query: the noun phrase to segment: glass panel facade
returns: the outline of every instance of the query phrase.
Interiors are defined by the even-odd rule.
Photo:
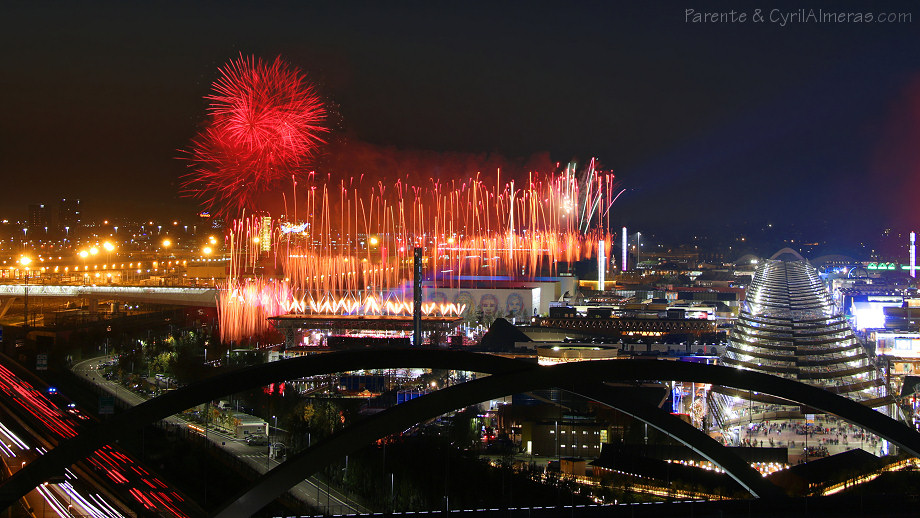
[[[730,333],[728,346],[723,360],[725,364],[747,369],[769,373],[828,389],[859,401],[871,400],[880,397],[882,384],[867,353],[857,340],[850,326],[833,304],[826,287],[819,277],[817,270],[805,261],[790,261],[768,260],[760,264],[749,287],[738,321]]]

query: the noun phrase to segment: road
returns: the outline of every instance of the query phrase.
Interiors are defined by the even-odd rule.
[[[123,518],[127,513],[112,504],[102,495],[82,483],[69,469],[65,480],[59,483],[42,485],[36,488],[25,496],[14,509],[9,510],[11,516],[30,515],[37,518],[53,517],[70,518],[74,516],[100,518]],[[33,449],[25,443],[20,447],[12,443],[9,448],[16,451],[13,457],[0,457],[2,468],[6,475],[11,475],[26,465],[39,454],[37,449]],[[7,441],[9,436],[3,432],[2,440]]]
[[[155,476],[148,473],[130,458],[111,446],[104,446],[85,458],[86,470],[77,465],[65,470],[64,475],[39,486],[25,498],[31,514],[45,516],[90,516],[100,518],[112,518],[133,514],[123,510],[129,508],[112,493],[120,493],[125,500],[135,500],[138,506],[158,515],[179,518],[190,516],[189,507],[180,495]],[[4,420],[0,425],[0,446],[5,470],[9,473],[16,471],[45,453],[61,440],[76,436],[90,418],[67,400],[61,405],[62,397],[42,384],[42,391],[0,364],[0,391],[3,395],[1,406]]]
[[[354,514],[369,513],[369,510],[335,489],[331,488],[314,476],[304,480],[289,491],[294,497],[315,509],[322,510],[327,514]],[[263,474],[281,463],[277,459],[268,459],[268,446],[248,446],[245,441],[215,430],[206,430],[206,438],[216,446],[225,450],[255,469],[258,473]],[[72,366],[73,372],[100,387],[120,400],[132,406],[138,405],[146,401],[147,397],[129,390],[122,385],[104,378],[99,369],[100,365],[113,357],[109,356],[85,360]],[[165,419],[166,422],[179,427],[188,427],[191,423],[176,414]]]

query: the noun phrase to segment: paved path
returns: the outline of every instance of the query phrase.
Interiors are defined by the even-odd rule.
[[[322,510],[327,514],[346,514],[369,513],[370,511],[335,489],[331,488],[314,476],[304,480],[289,491],[294,497],[318,510]],[[245,441],[215,430],[208,430],[206,436],[212,443],[242,460],[262,475],[279,464],[278,460],[268,458],[268,446],[249,446]],[[88,380],[127,404],[135,406],[146,401],[147,397],[136,393],[115,382],[105,379],[98,367],[112,356],[93,358],[76,364],[71,368],[75,374]],[[173,425],[185,428],[191,423],[176,414],[163,420]]]
[[[790,464],[795,464],[804,459],[804,450],[805,446],[825,449],[828,455],[833,455],[854,449],[861,449],[878,456],[882,454],[881,450],[885,445],[884,441],[863,429],[845,422],[835,417],[821,414],[816,417],[815,426],[822,432],[797,433],[796,428],[804,425],[804,419],[793,420],[779,419],[772,421],[756,421],[739,425],[731,429],[737,434],[734,438],[734,446],[777,447],[787,447]],[[812,455],[809,459],[814,460],[819,457]],[[825,434],[824,429],[829,429]]]

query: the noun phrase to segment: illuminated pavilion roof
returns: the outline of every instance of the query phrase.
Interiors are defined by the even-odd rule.
[[[786,377],[824,388],[872,405],[882,404],[880,388],[882,384],[868,355],[853,333],[847,321],[832,303],[826,287],[820,278],[816,269],[803,260],[781,260],[769,259],[760,264],[754,275],[738,320],[730,334],[724,364]]]
[[[284,328],[347,330],[411,331],[413,327],[413,317],[409,315],[344,315],[334,314],[330,315],[314,314],[287,314],[267,318],[278,329]],[[451,316],[433,316],[423,315],[421,321],[421,329],[425,332],[437,330],[449,331],[461,323],[463,317]]]
[[[345,333],[351,331],[366,331],[388,333],[410,333],[415,328],[412,315],[382,315],[296,314],[292,313],[268,318],[272,325],[285,336],[286,345],[290,347],[298,344],[305,332],[316,330],[328,330],[334,333]],[[462,321],[462,317],[454,316],[433,316],[423,315],[421,319],[421,331],[425,333],[436,331],[448,333],[457,327]]]

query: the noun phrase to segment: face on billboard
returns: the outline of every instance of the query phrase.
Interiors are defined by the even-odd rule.
[[[480,300],[480,307],[482,311],[484,316],[495,316],[497,312],[498,308],[498,300],[495,295],[491,294],[483,294]]]
[[[510,293],[507,298],[506,303],[506,309],[508,314],[518,316],[522,316],[524,307],[524,302],[523,298],[520,294],[516,293]]]
[[[474,300],[473,295],[466,291],[460,291],[455,297],[454,302],[458,307],[465,307],[461,314],[465,315],[470,313],[474,306]]]

